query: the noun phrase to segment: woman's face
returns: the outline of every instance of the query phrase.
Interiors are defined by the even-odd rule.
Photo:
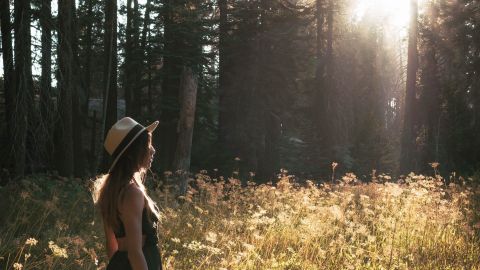
[[[152,144],[152,134],[150,133],[148,133],[148,146],[147,157],[146,166],[144,166],[148,169],[150,168],[154,157],[155,151],[155,149]]]

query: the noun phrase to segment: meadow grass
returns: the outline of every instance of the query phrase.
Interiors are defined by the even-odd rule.
[[[150,179],[150,193],[160,206],[162,217],[158,230],[164,269],[420,269],[480,269],[479,206],[480,189],[460,178],[447,185],[442,177],[429,177],[412,174],[403,179],[392,182],[389,176],[381,175],[369,183],[362,183],[352,174],[347,174],[334,184],[317,184],[311,181],[296,183],[291,176],[283,174],[275,184],[257,185],[251,182],[242,187],[238,179],[211,178],[203,171],[192,178],[186,196],[174,199],[174,189],[168,185],[156,188],[156,180]],[[93,206],[88,181],[77,179],[71,180],[55,176],[35,175],[0,188],[0,269],[104,269],[107,263],[101,222]],[[167,180],[175,177],[167,174]]]

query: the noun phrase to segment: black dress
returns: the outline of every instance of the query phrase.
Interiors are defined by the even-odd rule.
[[[152,216],[153,221],[149,221],[145,207],[142,214],[142,233],[146,236],[145,243],[142,249],[149,270],[161,270],[162,268],[160,253],[158,247],[158,241],[156,233],[156,224],[158,221],[156,217]],[[109,270],[130,270],[132,269],[128,258],[127,251],[116,251],[113,256],[112,256],[106,269]],[[116,238],[120,238],[125,237],[126,233],[125,232],[124,224],[120,221],[120,227],[118,231],[114,232]]]

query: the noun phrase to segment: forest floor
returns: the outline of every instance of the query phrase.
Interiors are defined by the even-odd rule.
[[[405,179],[394,181],[383,174],[370,183],[360,183],[353,174],[346,175],[335,184],[317,184],[310,181],[300,184],[293,182],[292,178],[284,174],[276,184],[258,185],[251,183],[242,188],[238,179],[213,179],[204,172],[196,175],[185,197],[175,201],[171,188],[167,184],[158,189],[150,185],[150,194],[159,205],[162,215],[158,229],[164,269],[418,269],[480,269],[480,187],[471,179],[460,178],[447,185],[440,176],[432,177],[411,174]],[[70,180],[56,176],[37,175],[28,177],[0,189],[0,269],[105,269],[107,262],[102,227],[89,190],[90,182],[78,179]]]

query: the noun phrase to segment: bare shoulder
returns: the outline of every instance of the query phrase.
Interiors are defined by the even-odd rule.
[[[122,205],[122,212],[129,212],[129,210],[139,210],[143,209],[144,205],[144,194],[140,188],[136,185],[132,183],[126,187],[121,205]]]

